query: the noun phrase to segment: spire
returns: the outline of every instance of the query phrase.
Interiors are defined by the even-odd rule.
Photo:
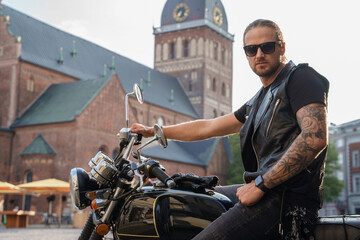
[[[142,91],[144,90],[143,87],[143,78],[140,78],[140,81],[139,86]]]
[[[149,87],[151,84],[151,75],[150,77],[151,72],[149,69],[147,78],[146,82]]]
[[[115,56],[112,56],[112,63],[110,67],[110,70],[114,71],[115,69]]]
[[[104,64],[104,69],[103,76],[106,77],[107,75],[107,64]]]
[[[175,90],[171,89],[170,94],[170,102],[173,106],[174,102],[174,91]]]
[[[58,63],[63,64],[64,60],[63,55],[63,49],[64,48],[60,47],[60,51],[59,56]]]
[[[76,42],[77,41],[73,40],[73,45],[71,54],[74,58],[77,54],[76,47]]]

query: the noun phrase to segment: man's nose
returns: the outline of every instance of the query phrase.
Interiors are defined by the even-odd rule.
[[[262,51],[260,47],[258,47],[256,55],[257,58],[263,57],[265,55]]]

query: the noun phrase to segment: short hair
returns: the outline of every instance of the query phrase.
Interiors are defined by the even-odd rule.
[[[252,29],[256,27],[268,27],[274,29],[276,33],[277,39],[277,41],[285,42],[284,41],[283,35],[278,25],[274,22],[270,20],[264,19],[257,19],[248,25],[244,32],[243,37],[243,43],[245,43],[245,35]]]

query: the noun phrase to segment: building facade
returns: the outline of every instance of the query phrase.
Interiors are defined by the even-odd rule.
[[[359,158],[360,148],[360,120],[356,120],[338,125],[331,125],[329,129],[330,136],[330,140],[334,143],[339,154],[338,157],[338,162],[342,169],[336,172],[337,177],[345,182],[345,187],[338,201],[332,204],[332,210],[329,208],[326,215],[333,214],[360,214],[360,162]]]
[[[180,51],[185,55],[172,58],[167,62],[166,57],[156,60],[154,69],[145,66],[76,36],[64,32],[4,5],[0,3],[0,172],[0,180],[17,184],[49,178],[56,178],[67,182],[70,170],[74,167],[88,168],[87,162],[100,150],[112,157],[118,150],[118,141],[116,134],[125,124],[125,94],[132,91],[133,83],[139,83],[144,93],[144,104],[140,104],[133,98],[129,98],[130,114],[130,121],[151,125],[155,123],[164,124],[174,124],[199,118],[203,116],[214,116],[231,112],[231,90],[232,72],[231,68],[232,42],[230,33],[226,37],[208,24],[198,26],[197,30],[192,27],[183,27],[182,32],[176,32],[176,39],[182,38],[189,39],[188,51],[176,46],[178,56]],[[172,175],[175,171],[190,172],[200,175],[211,175],[216,174],[222,177],[222,183],[226,182],[227,168],[231,160],[227,138],[204,142],[201,146],[206,153],[211,152],[205,160],[194,157],[191,161],[168,154],[166,157],[155,156],[168,169],[168,173]],[[16,196],[7,196],[5,206],[6,210],[16,208],[35,211],[40,214],[33,218],[35,222],[41,221],[41,213],[47,212],[47,199],[43,196],[36,199]],[[227,19],[221,1],[200,1],[202,5],[193,5],[192,1],[182,1],[190,13],[201,7],[204,12],[221,9],[222,18]],[[71,214],[73,210],[69,196],[55,200],[54,207],[59,205],[59,201],[64,201],[62,212]],[[163,36],[154,32],[156,40],[155,60],[159,58],[158,51],[167,56],[165,47],[159,49],[159,44],[165,46],[158,37]],[[199,51],[216,42],[218,46],[217,57],[205,57],[210,51]],[[206,77],[211,72],[211,78],[215,77],[215,87],[209,94],[204,84]],[[203,44],[197,44],[199,48],[194,48],[192,39],[202,32]],[[179,1],[168,0],[164,8],[163,14],[174,14],[174,9],[167,10],[167,6],[175,4]],[[195,90],[202,100],[200,105],[193,100]],[[186,76],[194,80],[193,88],[189,88]],[[191,62],[191,68],[183,67]],[[193,50],[200,53],[193,56]],[[204,101],[207,95],[214,95]],[[220,93],[219,102],[215,101]],[[171,69],[165,66],[170,63]],[[155,155],[150,151],[147,155]]]
[[[161,18],[161,27],[154,28],[155,42],[155,50],[154,65],[155,69],[173,76],[180,80],[190,100],[195,107],[199,115],[204,118],[211,118],[223,115],[231,112],[232,108],[232,46],[234,38],[228,31],[228,23],[224,7],[220,1],[176,1],[167,1],[164,7]]]

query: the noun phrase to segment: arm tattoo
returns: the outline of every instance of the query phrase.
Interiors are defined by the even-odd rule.
[[[272,188],[282,183],[306,169],[327,145],[327,130],[326,109],[324,105],[320,104],[310,104],[301,108],[296,114],[298,123],[301,129],[301,133],[297,137],[279,161],[266,172],[263,177],[267,187]]]

